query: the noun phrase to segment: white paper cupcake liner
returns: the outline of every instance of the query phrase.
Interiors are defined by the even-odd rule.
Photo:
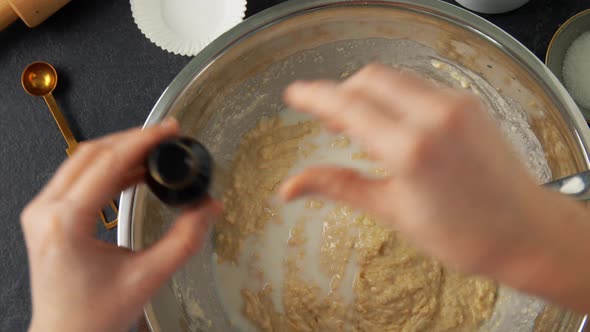
[[[194,56],[216,38],[239,23],[244,19],[246,8],[246,0],[131,0],[131,10],[135,22],[143,34],[152,42],[164,50],[178,55]]]

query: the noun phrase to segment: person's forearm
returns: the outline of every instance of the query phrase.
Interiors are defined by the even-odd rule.
[[[590,210],[581,204],[557,193],[542,192],[531,202],[533,207],[532,224],[529,240],[523,243],[522,250],[515,253],[512,259],[508,259],[495,276],[499,281],[517,289],[540,296],[554,302],[581,312],[590,312]]]

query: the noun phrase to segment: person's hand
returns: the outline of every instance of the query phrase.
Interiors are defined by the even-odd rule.
[[[466,272],[486,275],[515,288],[543,297],[582,312],[590,311],[590,268],[587,262],[590,251],[590,213],[571,199],[538,186],[521,163],[477,98],[462,92],[440,88],[411,74],[403,73],[381,65],[370,65],[342,83],[329,81],[299,82],[289,87],[285,93],[285,102],[296,109],[314,115],[332,131],[344,133],[360,143],[367,152],[386,166],[390,175],[383,179],[367,178],[353,170],[330,167],[311,168],[285,182],[279,191],[284,200],[292,200],[305,195],[321,195],[362,209],[389,223],[426,252],[448,264]]]
[[[33,312],[30,331],[76,331],[127,331],[139,316],[142,308],[163,283],[200,247],[212,216],[219,212],[219,204],[211,201],[197,209],[184,211],[164,238],[145,251],[135,252],[96,240],[94,236],[99,209],[124,188],[140,181],[145,174],[144,161],[149,151],[162,140],[177,135],[179,131],[178,123],[173,120],[145,130],[135,129],[105,137],[101,139],[81,144],[75,154],[63,164],[49,183],[23,211],[21,221],[27,246],[30,267]]]
[[[369,179],[352,170],[329,167],[311,168],[285,182],[279,193],[288,201],[304,195],[322,195],[337,201],[343,201],[373,214],[383,221],[390,223],[419,247],[450,265],[469,272],[484,273],[497,261],[521,251],[531,233],[534,205],[541,191],[505,141],[497,127],[476,96],[464,92],[441,88],[412,74],[400,72],[382,65],[369,65],[342,83],[328,81],[296,82],[285,91],[285,100],[289,106],[317,117],[332,131],[341,132],[355,140],[373,157],[384,164],[390,176],[382,179]]]

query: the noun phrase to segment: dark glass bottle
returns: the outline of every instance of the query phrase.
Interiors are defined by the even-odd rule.
[[[213,163],[211,156],[204,146],[196,140],[189,137],[178,137],[161,143],[150,152],[147,159],[147,173],[146,182],[152,192],[164,203],[174,206],[185,206],[198,204],[207,197],[207,193],[211,182]]]

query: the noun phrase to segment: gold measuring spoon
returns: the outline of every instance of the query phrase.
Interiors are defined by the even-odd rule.
[[[68,156],[72,156],[78,144],[78,142],[73,135],[65,118],[58,107],[52,93],[57,84],[58,76],[54,67],[47,63],[43,62],[34,62],[27,66],[23,72],[21,79],[22,86],[27,93],[36,97],[43,97],[51,112],[58,126],[68,145],[66,149]],[[100,218],[106,228],[111,229],[117,226],[118,217],[111,221],[107,221],[103,211],[100,211]],[[118,208],[112,199],[108,205],[118,215]]]

